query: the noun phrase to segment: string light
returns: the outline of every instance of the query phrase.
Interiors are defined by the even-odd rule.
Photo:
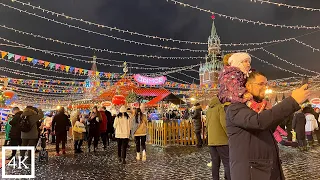
[[[306,7],[291,5],[286,4],[282,3],[273,2],[268,0],[267,1],[265,0],[249,0],[252,2],[260,2],[262,4],[264,3],[271,4],[275,5],[289,8],[293,9],[293,8],[297,9],[301,9],[311,11],[319,11],[320,13],[320,9]]]
[[[5,40],[3,41],[8,42],[13,44],[17,44],[18,46],[6,44],[0,44],[0,45],[4,46],[21,48],[28,49],[41,52],[55,56],[70,59],[87,63],[92,63],[92,61],[85,60],[72,57],[69,56],[72,56],[86,58],[92,58],[91,56],[87,56],[74,54],[61,52],[47,50],[39,49],[29,46],[13,41],[0,37],[0,39]],[[127,67],[130,68],[134,69],[151,70],[157,70],[176,69],[183,68],[200,65],[201,64],[190,65],[192,66],[173,67],[167,67],[155,66],[146,64],[131,62],[126,62],[129,64],[134,64],[143,66],[152,67],[152,68],[139,67],[131,66]],[[109,61],[110,62],[115,62],[123,64],[126,61],[113,60],[102,58],[97,58],[97,60]],[[109,66],[122,67],[122,65],[118,65],[107,63],[109,64],[98,62],[97,63],[98,65]],[[63,56],[66,55],[68,56]]]
[[[263,48],[261,49],[268,54],[273,56],[274,57],[275,57],[280,60],[286,63],[296,67],[297,68],[299,68],[308,72],[314,73],[319,75],[320,73],[309,69],[304,68],[298,65],[286,60],[282,58],[281,58],[273,53],[270,52]]]
[[[31,7],[34,9],[36,9],[40,10],[49,14],[55,15],[58,17],[60,16],[65,18],[69,20],[73,20],[81,22],[86,24],[95,26],[99,28],[106,28],[110,30],[111,31],[115,31],[128,34],[131,35],[136,35],[148,38],[160,40],[166,42],[168,41],[181,43],[192,44],[202,45],[206,45],[209,43],[205,42],[197,42],[191,41],[179,40],[168,38],[161,37],[143,34],[141,33],[131,31],[120,29],[116,27],[112,27],[101,24],[96,23],[81,19],[77,18],[67,15],[64,13],[59,13],[49,10],[42,8],[39,6],[35,6],[31,4],[29,3],[31,2],[26,3],[16,0],[17,3]],[[290,39],[290,38],[286,39],[280,40],[275,40],[257,43],[237,43],[221,44],[221,46],[243,46],[260,45],[269,44],[278,42],[282,41],[286,41]]]
[[[113,54],[118,54],[128,56],[140,57],[147,58],[167,59],[203,59],[205,58],[200,56],[196,57],[168,57],[152,55],[136,54],[123,52],[113,51],[108,49],[104,49],[94,48],[90,46],[79,45],[77,44],[66,42],[59,40],[38,35],[32,33],[24,32],[26,31],[21,31],[16,29],[10,28],[7,27],[2,25],[1,27],[16,32],[23,34],[24,34],[35,37],[35,38],[39,38],[43,39],[57,43],[68,45],[81,48],[88,49],[98,52],[107,52]]]
[[[308,75],[295,72],[292,71],[287,69],[282,68],[271,63],[269,63],[269,62],[259,58],[251,54],[250,55],[250,56],[255,58],[260,61],[273,67],[281,70],[287,72],[300,76],[304,76],[302,77],[308,76]]]
[[[314,53],[314,51],[316,51],[320,52],[320,49],[315,48],[310,45],[307,44],[294,38],[293,40],[303,45],[312,49]]]
[[[254,21],[245,19],[232,16],[225,15],[220,13],[210,11],[210,10],[203,9],[196,6],[193,6],[189,4],[183,3],[179,1],[175,0],[167,0],[165,1],[170,1],[180,5],[194,9],[196,9],[203,12],[207,12],[208,13],[217,15],[217,16],[232,20],[236,20],[242,23],[250,23],[256,25],[261,25],[273,27],[287,28],[294,29],[320,29],[320,26],[313,26],[295,25],[289,25],[275,24],[267,23],[259,21]]]

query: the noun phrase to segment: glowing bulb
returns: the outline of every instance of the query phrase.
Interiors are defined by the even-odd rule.
[[[56,109],[58,110],[62,107],[59,106],[57,106]]]
[[[192,101],[194,101],[197,100],[193,97],[189,99]]]

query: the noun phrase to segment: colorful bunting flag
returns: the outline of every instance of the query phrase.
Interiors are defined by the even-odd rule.
[[[75,73],[78,73],[79,69],[80,68],[75,68]],[[80,74],[81,74],[81,73],[80,72]]]
[[[38,60],[37,59],[33,59],[32,63],[34,64],[32,65],[36,65],[38,62]]]
[[[60,65],[60,68],[63,72],[65,69],[65,65]]]
[[[67,72],[69,72],[70,66],[65,66],[66,73]]]
[[[14,60],[16,61],[22,57],[20,55],[16,55],[15,53]]]
[[[57,70],[60,68],[60,64],[56,64],[55,67],[56,71]]]
[[[8,55],[8,60],[12,59],[14,56],[15,55],[11,53],[8,53],[7,57]]]
[[[20,60],[22,61],[20,62],[24,62],[26,59],[26,57],[25,56],[21,56]]]
[[[45,68],[46,66],[46,68],[50,65],[48,64],[52,64],[50,62],[46,61],[44,63]],[[50,68],[51,69],[52,69],[51,65]]]
[[[1,51],[1,57],[4,58],[8,53],[9,52]]]
[[[70,67],[70,73],[72,73],[75,68],[74,67]]]
[[[27,62],[31,63],[33,59],[34,58],[27,57]]]

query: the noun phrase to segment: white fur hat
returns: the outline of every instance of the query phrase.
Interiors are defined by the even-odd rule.
[[[127,112],[127,108],[123,105],[122,107],[121,105],[120,112],[121,113]]]
[[[248,53],[244,53],[242,52],[240,53],[235,53],[228,59],[228,63],[231,67],[232,66],[238,67],[240,63],[241,64],[244,60],[248,59],[250,62],[251,64],[251,58],[249,54]]]

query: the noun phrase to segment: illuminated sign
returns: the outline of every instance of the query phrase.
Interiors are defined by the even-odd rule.
[[[313,98],[315,99],[311,99],[310,102],[311,104],[318,105],[320,104],[320,98]]]
[[[141,84],[150,85],[160,85],[164,84],[167,79],[165,76],[158,77],[152,78],[143,76],[139,74],[138,74],[134,75],[135,82],[136,81]]]

